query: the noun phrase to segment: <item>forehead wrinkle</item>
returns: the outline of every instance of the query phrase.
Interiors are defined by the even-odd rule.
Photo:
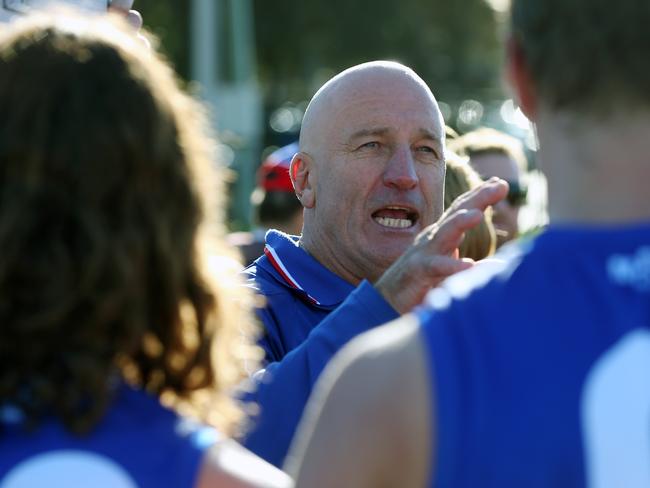
[[[421,127],[418,131],[420,136],[426,138],[427,138],[438,141],[442,141],[443,139],[443,135],[435,133],[435,131],[433,131],[427,128]]]
[[[368,136],[373,136],[377,135],[382,136],[390,132],[392,130],[387,127],[379,127],[375,128],[371,128],[361,129],[354,132],[350,135],[349,139],[355,139]]]

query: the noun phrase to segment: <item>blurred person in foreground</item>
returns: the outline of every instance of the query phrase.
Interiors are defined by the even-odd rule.
[[[234,232],[227,236],[229,244],[235,247],[240,251],[244,266],[251,264],[264,253],[266,233],[270,228],[289,235],[300,236],[303,220],[303,208],[300,202],[296,197],[289,173],[289,166],[292,158],[298,151],[298,143],[294,142],[272,152],[263,162],[258,170],[258,184],[251,196],[257,226],[251,232]]]
[[[519,140],[509,135],[491,128],[479,128],[450,141],[449,148],[462,156],[470,157],[470,164],[484,180],[496,176],[508,182],[509,186],[508,197],[494,205],[493,214],[493,221],[497,234],[497,247],[519,237],[519,209],[526,203],[527,188],[522,178],[527,170],[527,161],[522,144]]]
[[[460,258],[458,250],[464,232],[481,222],[484,209],[504,197],[508,186],[497,178],[460,197],[444,214],[445,132],[442,116],[431,90],[413,70],[397,62],[375,61],[348,68],[324,84],[310,101],[302,122],[298,151],[289,167],[295,191],[304,208],[304,224],[300,238],[271,231],[267,233],[265,254],[246,270],[250,285],[266,298],[264,307],[258,311],[265,331],[261,343],[265,351],[266,368],[255,376],[258,388],[253,398],[261,410],[245,440],[245,446],[275,465],[281,466],[313,385],[330,358],[354,336],[402,315],[421,303],[428,290],[452,274],[472,266],[473,261]]]
[[[650,180],[650,65],[646,62],[650,41],[650,4],[645,0],[513,0],[507,52],[507,73],[520,107],[537,128],[542,166],[549,181],[550,227],[535,239],[509,247],[509,260],[497,270],[479,266],[449,279],[426,298],[427,305],[413,314],[359,338],[335,359],[316,391],[293,449],[288,471],[297,475],[297,486],[494,487],[541,487],[640,488],[650,486],[650,194],[647,187]]]
[[[241,342],[241,330],[252,331],[251,300],[236,278],[236,270],[225,267],[222,221],[223,193],[221,174],[213,174],[212,144],[201,107],[179,90],[170,68],[131,33],[108,20],[36,15],[5,28],[0,35],[0,217],[0,409],[0,485],[9,488],[21,486],[110,486],[114,488],[176,486],[287,486],[287,477],[198,421],[218,425],[222,434],[230,433],[241,414],[225,390],[243,377],[242,361],[255,358],[255,348]]]
[[[479,175],[472,168],[467,161],[449,150],[446,156],[446,166],[444,190],[444,202],[445,208],[449,208],[457,198],[469,191],[480,186],[482,181]],[[477,261],[484,259],[493,255],[496,248],[496,237],[495,230],[492,220],[492,211],[489,207],[484,213],[480,223],[474,227],[466,231],[459,247],[459,256]]]

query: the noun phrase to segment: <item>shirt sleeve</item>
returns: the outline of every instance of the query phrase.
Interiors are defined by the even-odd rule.
[[[274,465],[281,467],[309,396],[316,381],[331,358],[350,340],[360,334],[398,317],[398,313],[391,307],[370,283],[364,281],[348,296],[344,302],[313,329],[306,341],[289,353],[280,361],[269,363],[266,368],[255,375],[257,390],[248,395],[246,399],[257,403],[261,413],[253,421],[254,425],[243,440],[245,447]]]

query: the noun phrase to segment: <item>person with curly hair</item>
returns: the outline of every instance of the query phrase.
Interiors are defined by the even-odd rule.
[[[255,360],[256,348],[242,341],[254,331],[250,297],[237,280],[237,266],[229,268],[223,230],[224,179],[213,159],[213,144],[201,106],[181,91],[168,64],[124,26],[105,19],[43,15],[12,24],[0,33],[0,344],[0,486],[53,486],[286,486],[289,478],[220,435],[230,435],[242,414],[225,390],[245,377],[244,360]]]

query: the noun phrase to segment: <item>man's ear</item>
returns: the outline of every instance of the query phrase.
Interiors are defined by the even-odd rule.
[[[506,46],[506,75],[509,83],[514,93],[515,101],[527,117],[533,122],[536,118],[538,98],[537,93],[526,62],[524,51],[520,44],[514,36],[510,36],[507,41]]]
[[[315,205],[315,176],[313,160],[306,152],[298,152],[292,159],[290,166],[290,176],[297,196],[304,208],[313,208]]]

